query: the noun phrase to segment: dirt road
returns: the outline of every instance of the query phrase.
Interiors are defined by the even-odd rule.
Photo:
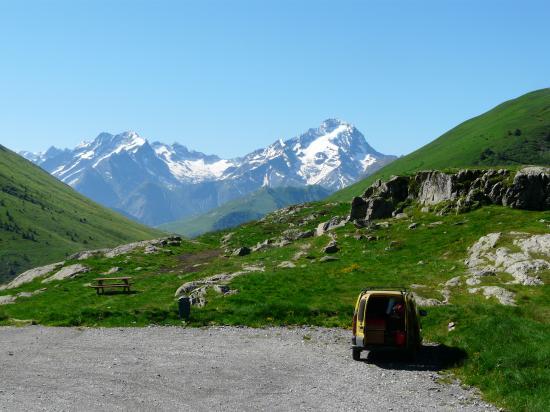
[[[47,328],[33,326],[22,328],[0,328],[0,410],[281,410],[360,410],[364,411],[409,410],[494,410],[469,390],[465,390],[457,384],[439,384],[437,372],[449,356],[436,347],[426,347],[418,363],[395,362],[393,358],[372,358],[370,363],[351,360],[347,331],[334,329],[297,328],[293,329],[275,328],[270,329],[222,328],[197,329],[154,327],[149,328],[109,329]]]

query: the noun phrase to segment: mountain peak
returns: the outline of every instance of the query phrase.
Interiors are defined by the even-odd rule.
[[[347,122],[334,118],[331,118],[324,120],[321,124],[318,130],[324,133],[330,133],[339,128],[340,127],[345,127],[351,129],[355,128],[354,127],[353,125]]]

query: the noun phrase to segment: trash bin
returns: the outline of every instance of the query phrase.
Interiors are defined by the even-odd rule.
[[[183,296],[178,299],[179,318],[183,320],[188,320],[190,316],[190,308],[191,310],[190,298],[186,296]]]

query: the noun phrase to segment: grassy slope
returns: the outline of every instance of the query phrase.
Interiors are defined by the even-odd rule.
[[[173,293],[184,282],[218,273],[233,272],[248,264],[263,264],[267,270],[237,278],[230,285],[240,293],[226,297],[211,293],[206,308],[193,308],[191,325],[234,324],[254,326],[300,324],[349,327],[355,298],[362,287],[371,284],[398,285],[424,284],[419,293],[426,297],[438,297],[438,284],[466,272],[463,262],[470,245],[483,235],[497,230],[549,233],[550,212],[528,212],[493,206],[480,209],[463,215],[442,217],[421,213],[415,208],[406,211],[413,217],[403,220],[391,220],[390,228],[371,231],[379,240],[368,242],[355,240],[352,235],[357,231],[351,224],[336,231],[341,249],[337,254],[338,261],[321,264],[322,248],[329,240],[328,236],[300,240],[286,247],[270,249],[243,257],[200,258],[219,246],[223,232],[206,234],[196,242],[185,242],[179,247],[170,247],[173,254],[147,255],[136,253],[129,258],[93,259],[83,262],[93,270],[77,279],[52,283],[44,293],[28,299],[20,298],[16,304],[0,306],[0,323],[11,324],[17,319],[32,319],[37,323],[57,325],[122,326],[157,324],[179,325]],[[467,293],[465,286],[453,290],[450,306],[429,308],[429,315],[423,323],[426,338],[465,350],[469,357],[453,370],[467,382],[479,386],[488,399],[515,410],[543,410],[550,401],[548,360],[550,356],[550,272],[541,274],[547,286],[540,287],[506,286],[517,293],[518,307],[505,307],[492,300]],[[349,203],[328,204],[316,203],[295,214],[271,215],[263,221],[246,224],[235,230],[230,246],[252,245],[259,241],[275,236],[314,212],[320,216],[300,228],[311,228],[333,216],[347,214]],[[121,266],[124,274],[134,276],[137,293],[130,295],[119,294],[98,296],[84,285],[112,266]],[[279,268],[278,263],[289,259],[308,244],[308,256],[298,260],[294,269]],[[43,286],[37,280],[14,291],[2,291],[0,295],[35,290]],[[447,332],[447,325],[452,320],[458,325],[455,331]],[[412,220],[420,224],[416,230],[407,229]],[[441,225],[429,227],[433,221],[443,221]]]
[[[410,154],[398,159],[367,178],[332,195],[331,200],[345,201],[360,194],[377,179],[386,179],[393,175],[409,174],[421,170],[471,167],[476,166],[513,166],[521,164],[550,164],[550,88],[529,93],[515,99],[508,101],[477,117],[470,119],[447,132],[434,141]],[[516,137],[516,129],[520,131],[520,135]]]
[[[194,237],[210,231],[230,228],[262,217],[268,213],[289,205],[319,200],[327,196],[329,192],[318,186],[311,186],[303,188],[293,187],[265,188],[239,199],[227,203],[207,213],[182,220],[161,225],[161,229],[190,237]]]
[[[0,145],[0,282],[5,281],[27,268],[62,259],[68,254],[79,250],[117,245],[126,242],[158,236],[160,232],[135,223],[87,199],[36,166]]]

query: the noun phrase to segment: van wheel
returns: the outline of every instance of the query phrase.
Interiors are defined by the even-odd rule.
[[[358,361],[360,360],[361,349],[352,348],[352,354],[353,360]]]

